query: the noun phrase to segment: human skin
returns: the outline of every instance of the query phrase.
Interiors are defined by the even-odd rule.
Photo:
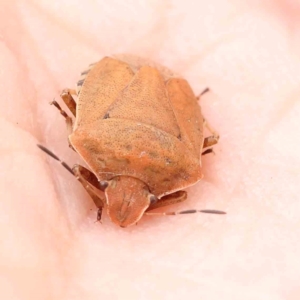
[[[0,299],[245,299],[300,299],[300,220],[300,158],[300,101],[299,19],[300,4],[283,1],[196,1],[138,1],[134,2],[114,1],[2,1],[0,12],[1,117],[0,122],[0,193]],[[55,97],[60,103],[59,94],[63,88],[74,88],[80,72],[89,64],[106,55],[123,52],[144,56],[162,64],[183,75],[190,83],[197,95],[208,85],[212,91],[203,96],[200,101],[204,115],[221,136],[219,144],[214,148],[215,154],[205,155],[202,160],[204,177],[202,181],[187,189],[189,196],[186,202],[165,208],[164,211],[188,209],[219,209],[228,212],[225,216],[197,214],[177,216],[143,217],[138,225],[123,229],[111,223],[105,212],[102,223],[95,223],[96,207],[78,181],[55,161],[39,150],[35,144],[42,143],[71,165],[83,162],[68,146],[66,129],[63,118],[49,102]]]

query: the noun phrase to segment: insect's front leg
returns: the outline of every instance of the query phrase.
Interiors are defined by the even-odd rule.
[[[99,182],[96,176],[90,171],[84,167],[80,165],[74,165],[72,169],[63,161],[51,151],[47,148],[41,145],[37,145],[41,150],[56,160],[60,162],[63,167],[76,177],[76,178],[83,186],[87,192],[93,200],[98,209],[97,217],[97,221],[100,221],[101,219],[102,210],[105,204],[105,197],[103,192],[107,186],[107,182],[103,181]]]
[[[102,211],[105,203],[105,198],[104,193],[100,190],[102,189],[97,178],[96,177],[93,173],[84,167],[80,165],[75,165],[72,169],[73,172],[76,178],[83,186],[87,192],[93,200],[95,204],[98,208],[97,218],[97,222],[101,220]]]
[[[185,201],[187,198],[187,193],[184,191],[178,191],[171,194],[165,196],[160,199],[155,203],[150,205],[148,209],[146,210],[149,211],[158,208],[162,207],[167,206]]]
[[[148,212],[150,211],[157,208],[166,206],[184,201],[187,199],[187,193],[184,191],[178,191],[174,193],[163,197],[157,202],[153,204],[147,209],[145,213],[147,215],[154,216],[173,215],[184,214],[199,213],[197,212],[216,214],[226,214],[225,212],[216,210],[209,210],[211,209],[205,210],[196,210],[194,209],[181,211],[165,212]]]

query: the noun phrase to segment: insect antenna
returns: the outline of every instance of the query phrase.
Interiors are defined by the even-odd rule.
[[[149,215],[155,216],[162,215],[172,215],[187,214],[200,213],[217,214],[226,214],[226,212],[217,210],[200,210],[190,209],[192,210],[187,210],[171,212],[147,212],[144,214]]]
[[[45,147],[41,145],[37,144],[38,147],[44,152],[59,162],[60,162],[63,167],[68,170],[71,174],[75,176],[74,172],[73,171],[65,162],[60,160],[59,157],[58,157],[51,151]]]

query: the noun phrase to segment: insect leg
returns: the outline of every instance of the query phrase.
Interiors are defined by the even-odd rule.
[[[182,202],[186,200],[187,198],[187,193],[184,191],[178,191],[176,192],[165,196],[160,199],[155,203],[150,205],[148,209],[146,210],[149,211],[158,208],[174,204]]]
[[[204,117],[203,118],[203,126],[207,128],[208,130],[212,135],[212,137],[213,137],[218,140],[219,138],[219,134],[212,128]]]
[[[71,134],[73,130],[73,122],[72,118],[68,116],[68,115],[60,106],[57,102],[58,101],[52,100],[54,101],[50,102],[50,105],[54,105],[59,111],[64,118],[65,118],[67,126],[68,133]],[[70,143],[69,146],[71,147]]]
[[[218,143],[218,141],[219,137],[211,136],[207,137],[204,140],[203,145],[203,149],[210,147]]]
[[[105,203],[104,196],[103,192],[99,189],[99,184],[98,180],[94,174],[90,171],[84,167],[80,165],[75,165],[72,169],[77,180],[80,181],[83,186],[86,190],[87,192],[93,200],[98,209],[97,216],[97,221],[101,221],[102,211]]]
[[[157,202],[149,207],[144,214],[147,215],[159,216],[166,215],[190,214],[195,213],[202,213],[221,214],[225,214],[227,213],[222,211],[216,210],[195,210],[195,209],[179,211],[167,212],[149,212],[149,211],[157,208],[166,206],[184,201],[187,199],[187,193],[184,191],[178,191],[174,193],[163,197]]]
[[[195,209],[179,211],[169,212],[148,212],[151,210],[162,207],[182,202],[186,200],[187,198],[187,193],[184,191],[178,191],[174,193],[163,197],[159,200],[159,201],[152,205],[146,210],[145,214],[148,215],[152,215],[156,216],[161,215],[174,215],[183,214],[202,213],[221,214],[225,214],[227,213],[222,211],[216,210],[195,210]]]
[[[206,150],[201,153],[202,156],[207,154],[214,153],[213,149],[211,148],[210,148]]]
[[[76,95],[76,91],[74,90],[68,89],[64,89],[60,95],[63,100],[75,118],[76,114],[76,103],[72,95]]]
[[[207,128],[208,130],[212,135],[208,137],[204,138],[203,145],[204,152],[203,150],[202,154],[203,155],[213,152],[212,148],[211,147],[216,144],[218,143],[219,138],[219,134],[214,130],[212,128],[209,124],[205,118],[203,118],[203,126]]]
[[[100,185],[98,181],[98,180],[94,174],[90,171],[84,167],[79,165],[75,165],[72,169],[66,163],[61,160],[51,151],[45,147],[41,145],[37,145],[40,149],[56,160],[60,162],[64,168],[70,172],[83,186],[86,190],[87,192],[93,200],[95,204],[98,208],[97,218],[97,222],[101,220],[101,216],[102,210],[104,206],[105,201],[103,198],[103,193],[100,189],[99,191]]]

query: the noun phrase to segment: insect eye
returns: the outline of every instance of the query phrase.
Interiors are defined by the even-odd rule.
[[[108,184],[108,182],[106,181],[99,181],[99,187],[101,191],[103,191],[107,188]]]
[[[152,194],[150,197],[150,205],[155,204],[158,200],[158,198],[154,195]]]

